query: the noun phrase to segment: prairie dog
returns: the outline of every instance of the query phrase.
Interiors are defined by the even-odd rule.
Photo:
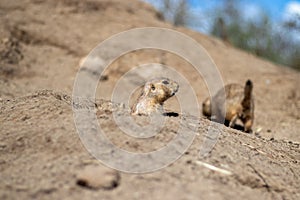
[[[225,106],[226,112],[225,116],[225,120],[229,121],[229,126],[234,127],[238,118],[241,120],[244,126],[244,132],[251,132],[254,119],[254,99],[252,93],[253,88],[253,84],[251,80],[247,80],[244,86],[237,84],[229,84],[225,86]],[[212,106],[215,106],[216,110],[220,110],[222,105],[224,105],[220,97],[223,94],[221,89],[213,98],[213,103],[209,97],[205,99],[202,105],[202,112],[204,116],[211,117],[212,113]]]
[[[149,115],[153,113],[163,113],[163,104],[166,100],[175,95],[176,92],[178,91],[179,87],[178,83],[167,78],[161,77],[162,78],[158,78],[152,79],[146,82],[143,88],[142,92],[137,100],[134,104],[131,110],[131,114],[134,115]]]

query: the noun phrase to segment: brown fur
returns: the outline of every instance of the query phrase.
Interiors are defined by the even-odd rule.
[[[134,104],[131,110],[131,114],[136,115],[148,115],[152,113],[157,112],[162,113],[163,111],[163,103],[168,99],[174,95],[178,90],[179,86],[176,82],[171,80],[167,78],[158,78],[150,80],[144,84],[143,90],[140,96]]]
[[[225,104],[226,114],[221,117],[223,117],[230,122],[229,124],[230,128],[235,126],[236,120],[240,119],[244,123],[244,132],[251,132],[254,118],[254,100],[252,95],[253,85],[251,81],[252,80],[248,80],[244,87],[238,84],[232,84],[226,85],[224,89],[225,91]],[[208,98],[203,102],[202,109],[203,116],[212,117],[212,103],[210,98]],[[216,110],[220,110],[222,105],[224,105],[220,97],[222,94],[222,89],[212,98]]]

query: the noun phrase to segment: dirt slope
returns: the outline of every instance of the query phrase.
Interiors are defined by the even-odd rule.
[[[236,49],[216,39],[182,28],[175,28],[161,20],[161,16],[149,5],[135,0],[125,1],[121,0],[103,1],[75,1],[69,0],[50,1],[31,0],[17,1],[2,0],[0,4],[0,130],[0,199],[175,199],[299,199],[300,171],[299,165],[300,159],[299,141],[300,115],[300,73],[284,67],[278,66]],[[171,28],[191,36],[205,48],[216,63],[225,83],[237,82],[242,83],[249,78],[253,80],[256,105],[254,130],[261,128],[259,135],[247,134],[214,123],[214,129],[221,133],[217,144],[208,157],[198,161],[199,147],[203,142],[209,124],[207,120],[200,118],[198,122],[192,122],[197,128],[197,134],[193,143],[188,152],[172,165],[154,173],[139,175],[120,173],[121,179],[116,188],[109,190],[93,190],[77,185],[76,174],[87,166],[98,164],[82,145],[76,131],[70,102],[75,76],[79,68],[79,61],[100,42],[112,35],[131,28],[150,26]],[[153,50],[144,50],[125,55],[115,62],[106,73],[108,79],[102,80],[97,92],[97,99],[110,99],[114,84],[126,71],[139,64],[163,61],[167,65],[173,66],[185,76],[194,88],[200,105],[208,94],[204,78],[193,72],[189,63],[174,55]],[[154,141],[141,141],[122,136],[120,130],[116,129],[112,119],[110,103],[102,100],[98,104],[97,116],[103,127],[111,133],[109,137],[117,146],[134,151],[147,151],[154,146],[163,144],[176,133],[176,124],[181,117],[167,117],[168,122],[162,132],[162,136],[155,138],[159,144]],[[203,166],[203,161],[219,168],[226,169],[231,175],[213,171]],[[176,99],[171,99],[166,106],[170,108],[176,103]],[[192,116],[183,119],[188,123]],[[184,93],[186,88],[182,87],[179,92]],[[127,111],[119,108],[121,113]],[[43,92],[36,91],[49,89]]]

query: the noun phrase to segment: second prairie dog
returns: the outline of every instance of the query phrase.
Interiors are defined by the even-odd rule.
[[[244,132],[251,132],[254,119],[254,99],[252,93],[253,88],[253,84],[251,80],[248,80],[244,86],[237,84],[229,84],[224,87],[225,93],[225,106],[226,112],[225,116],[225,120],[229,121],[229,126],[234,128],[237,118],[241,120],[244,126]],[[211,109],[212,105],[211,99],[208,97],[203,103],[202,108],[202,114],[208,117],[211,117],[212,113]],[[220,110],[222,105],[224,105],[220,100],[219,96],[221,96],[222,89],[216,95],[212,97],[216,110]]]
[[[131,114],[136,115],[149,115],[153,113],[162,113],[163,111],[163,104],[166,100],[175,95],[176,92],[178,91],[179,87],[178,83],[167,78],[161,77],[163,78],[158,78],[152,79],[146,82],[143,88],[143,90],[141,94],[137,100],[134,104],[131,111]]]

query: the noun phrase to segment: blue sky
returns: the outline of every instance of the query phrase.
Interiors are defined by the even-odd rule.
[[[298,3],[298,4],[300,8],[300,0],[239,0],[240,4],[245,7],[251,7],[251,9],[254,9],[254,7],[261,9],[267,12],[274,21],[281,20],[285,13],[287,8],[289,5],[294,4],[294,5]],[[221,1],[219,0],[188,0],[190,4],[193,8],[199,8],[205,10],[213,7],[217,5],[220,5]]]
[[[280,19],[282,14],[283,14],[286,7],[290,2],[291,1],[285,0],[274,0],[276,1],[268,0],[251,0],[253,1],[249,1],[253,4],[255,4],[261,7],[262,8],[266,9],[267,11],[273,19],[277,20]]]

